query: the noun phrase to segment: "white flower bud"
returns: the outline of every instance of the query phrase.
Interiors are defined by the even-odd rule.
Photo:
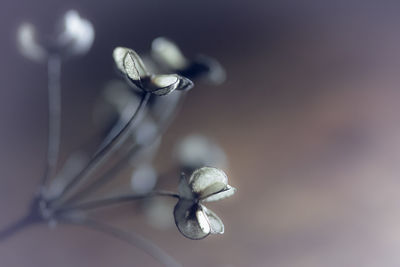
[[[39,62],[43,62],[51,54],[55,54],[64,57],[76,54],[85,54],[91,47],[94,40],[94,28],[90,22],[80,17],[76,10],[69,10],[63,17],[61,24],[61,31],[55,31],[48,39],[38,35],[34,26],[29,23],[24,23],[18,28],[17,35],[17,42],[20,53],[32,60]]]
[[[24,23],[19,26],[17,33],[17,42],[18,48],[21,54],[30,59],[38,62],[42,62],[46,59],[47,55],[47,51],[38,43],[37,36],[35,29],[33,25],[29,23]]]
[[[74,10],[69,10],[64,16],[63,20],[64,30],[58,37],[58,44],[60,48],[65,47],[65,49],[69,50],[68,52],[72,54],[83,54],[89,51],[93,43],[94,39],[94,29],[92,24],[88,20],[84,19]]]

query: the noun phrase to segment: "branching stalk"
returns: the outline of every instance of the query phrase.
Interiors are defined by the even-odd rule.
[[[115,136],[100,150],[95,154],[83,170],[75,177],[69,182],[63,190],[58,200],[60,200],[65,193],[72,189],[74,185],[88,177],[99,167],[112,155],[112,153],[119,149],[120,147],[129,136],[133,127],[135,126],[135,122],[138,121],[141,114],[144,110],[146,104],[150,96],[150,93],[146,93],[142,98],[138,107],[135,113],[127,123],[116,136]]]
[[[173,192],[165,191],[153,191],[149,193],[141,195],[122,195],[114,197],[107,198],[90,201],[76,205],[66,206],[59,209],[58,212],[61,212],[73,210],[88,210],[92,209],[105,207],[111,205],[120,204],[137,200],[144,199],[157,196],[166,196],[180,199],[179,198],[179,195]]]

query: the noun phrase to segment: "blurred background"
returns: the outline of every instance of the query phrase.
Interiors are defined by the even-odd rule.
[[[202,133],[216,140],[228,155],[230,184],[239,189],[235,197],[207,205],[221,217],[225,224],[225,234],[198,241],[185,239],[173,225],[162,229],[153,226],[144,214],[127,207],[109,211],[106,221],[128,229],[133,229],[164,249],[185,266],[269,266],[273,267],[350,266],[400,266],[400,115],[400,26],[400,4],[395,1],[163,1],[159,0],[107,1],[53,1],[3,0],[0,4],[0,126],[0,225],[4,226],[25,213],[42,174],[46,156],[47,112],[46,65],[30,61],[19,54],[16,45],[16,31],[21,22],[28,21],[44,32],[52,30],[55,22],[71,7],[93,23],[96,33],[94,45],[87,55],[69,60],[63,65],[62,82],[63,96],[62,161],[96,131],[90,126],[94,106],[101,91],[109,80],[117,78],[111,55],[114,46],[126,46],[145,53],[155,37],[166,36],[177,42],[188,56],[202,53],[217,58],[226,69],[227,79],[223,85],[216,87],[199,82],[188,95],[180,113],[164,137],[157,163],[163,168],[172,162],[170,154],[174,144],[186,134]],[[53,230],[38,225],[21,232],[0,245],[0,266],[159,266],[158,262],[139,250],[109,236],[79,227],[61,225]],[[175,187],[174,180],[168,186]]]

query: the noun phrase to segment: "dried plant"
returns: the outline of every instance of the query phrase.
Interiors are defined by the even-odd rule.
[[[21,53],[28,58],[38,62],[47,62],[48,69],[49,123],[47,163],[38,194],[34,198],[26,216],[0,232],[0,241],[4,241],[13,234],[27,226],[38,223],[53,225],[61,223],[83,225],[112,235],[144,250],[166,266],[178,266],[179,264],[154,244],[131,231],[125,231],[107,224],[93,217],[90,212],[98,208],[160,196],[173,198],[177,200],[173,213],[176,225],[183,235],[191,239],[201,239],[211,234],[222,234],[225,226],[217,215],[205,207],[202,203],[218,200],[232,195],[236,189],[228,185],[228,178],[220,168],[226,167],[226,156],[217,144],[202,136],[196,135],[184,138],[173,152],[181,170],[176,176],[180,180],[178,193],[153,189],[159,177],[151,162],[159,146],[161,137],[175,115],[179,105],[185,95],[194,85],[192,81],[200,79],[215,84],[223,82],[225,75],[224,71],[217,61],[202,55],[192,60],[186,58],[175,43],[165,38],[158,38],[153,41],[150,54],[142,59],[134,50],[122,47],[114,48],[113,56],[116,68],[126,83],[114,82],[104,90],[96,114],[102,127],[108,129],[103,141],[99,145],[97,151],[88,160],[78,152],[71,155],[64,165],[57,171],[60,144],[61,108],[61,87],[60,80],[62,63],[69,58],[86,53],[90,48],[94,39],[94,29],[90,22],[80,17],[76,11],[69,11],[64,16],[52,36],[39,36],[33,25],[26,23],[21,25],[18,32],[18,43]],[[133,167],[131,193],[108,196],[104,193],[94,198],[95,193],[104,188],[126,164]],[[113,111],[114,116],[104,116],[105,107]],[[120,156],[116,162],[110,160],[117,152]],[[98,171],[106,166],[107,170],[99,176]]]

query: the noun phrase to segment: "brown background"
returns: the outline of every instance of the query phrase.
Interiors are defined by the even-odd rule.
[[[226,233],[222,236],[213,236],[199,242],[184,239],[174,227],[160,231],[147,224],[144,214],[130,209],[118,209],[109,215],[109,222],[137,231],[152,240],[186,266],[333,266],[400,266],[400,230],[400,119],[399,115],[400,31],[399,5],[388,1],[369,2],[365,1],[293,1],[130,1],[5,1],[0,4],[0,79],[1,83],[0,98],[0,225],[5,225],[23,214],[43,171],[47,128],[46,101],[46,68],[19,56],[15,44],[15,32],[21,21],[29,21],[48,32],[57,18],[68,9],[74,8],[94,23],[97,39],[88,55],[70,60],[63,66],[63,159],[95,130],[88,126],[96,97],[107,81],[116,77],[112,65],[111,51],[115,45],[129,46],[140,52],[147,50],[153,38],[162,35],[175,40],[189,56],[199,52],[216,57],[226,67],[228,79],[221,87],[213,87],[198,83],[188,97],[180,114],[165,136],[159,159],[160,166],[167,166],[171,161],[169,153],[173,145],[180,137],[193,132],[201,132],[216,139],[228,154],[230,183],[240,189],[233,198],[208,205],[225,221]],[[20,233],[0,246],[0,266],[158,266],[154,260],[142,252],[108,236],[76,227],[61,226],[54,230],[39,226]]]

